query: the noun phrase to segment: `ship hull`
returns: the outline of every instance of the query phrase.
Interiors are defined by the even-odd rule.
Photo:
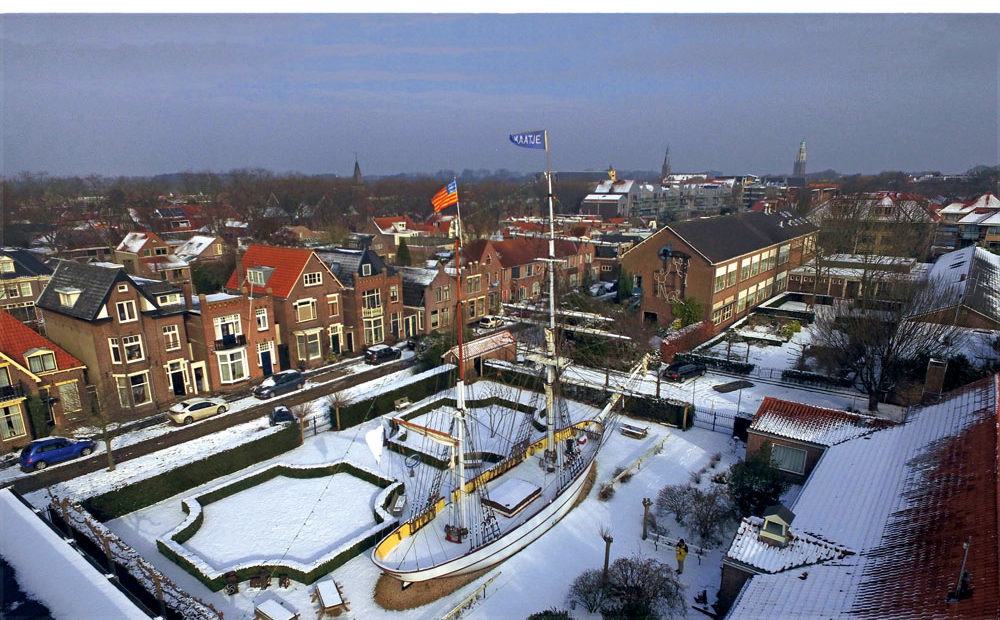
[[[594,465],[593,459],[562,492],[526,520],[487,545],[455,558],[428,567],[409,570],[394,569],[376,556],[378,545],[372,554],[372,560],[384,573],[405,583],[424,581],[437,578],[461,575],[485,569],[500,563],[517,553],[539,538],[563,518],[573,507],[585,488],[588,475]],[[433,522],[425,527],[434,527]]]

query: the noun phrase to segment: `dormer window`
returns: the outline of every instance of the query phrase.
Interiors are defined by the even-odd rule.
[[[262,286],[266,283],[267,277],[264,268],[252,268],[247,270],[247,279],[250,284]]]
[[[789,509],[784,506],[779,504],[766,508],[763,513],[764,524],[763,523],[758,537],[760,541],[776,546],[783,547],[787,545],[791,537],[788,530],[795,516]]]
[[[54,352],[48,349],[36,348],[28,351],[25,356],[29,369],[34,373],[38,373],[56,370],[56,365]]]
[[[176,293],[172,293],[174,294],[161,295],[157,297],[157,301],[158,305],[162,306],[169,305],[175,305],[181,303],[180,294]]]
[[[362,276],[372,276],[372,267],[370,263],[366,263],[361,266],[361,272]]]
[[[13,273],[15,270],[13,259],[5,258],[0,261],[0,272],[5,273]]]
[[[55,289],[59,296],[60,304],[65,307],[73,307],[78,299],[82,291],[76,288],[60,287]]]

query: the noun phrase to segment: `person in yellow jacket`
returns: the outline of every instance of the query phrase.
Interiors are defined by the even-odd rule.
[[[684,562],[688,552],[688,547],[683,539],[679,539],[675,547],[675,556],[677,561],[678,567],[677,571],[678,575],[683,574]]]

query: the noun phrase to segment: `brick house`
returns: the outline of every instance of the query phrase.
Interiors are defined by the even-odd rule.
[[[94,387],[102,405],[114,412],[122,411],[127,418],[147,415],[176,400],[208,389],[203,362],[192,360],[184,322],[189,292],[174,283],[132,277],[122,268],[61,261],[56,267],[51,279],[37,302],[42,312],[48,337],[87,365],[87,383]]]
[[[1000,256],[981,247],[969,246],[941,255],[933,265],[926,277],[936,283],[941,294],[934,299],[934,307],[925,309],[919,315],[908,317],[913,320],[931,323],[956,325],[967,328],[993,330],[1000,329],[1000,309],[996,301],[1000,292]]]
[[[191,277],[188,264],[176,257],[167,243],[157,233],[135,231],[127,234],[115,249],[115,261],[123,265],[130,274],[146,278],[160,279],[178,283],[190,281]]]
[[[629,250],[622,257],[622,268],[633,276],[637,288],[642,292],[640,308],[645,318],[665,326],[674,320],[671,305],[674,301],[696,298],[704,308],[703,318],[712,321],[717,332],[746,315],[756,306],[787,287],[789,270],[798,266],[812,253],[818,228],[806,220],[788,212],[749,212],[687,221],[669,224]]]
[[[34,439],[27,401],[31,395],[38,395],[45,408],[46,418],[43,422],[58,429],[80,421],[90,412],[90,403],[84,378],[84,365],[65,350],[26,326],[7,312],[0,310],[0,454],[4,454]]]
[[[280,370],[277,357],[275,316],[272,297],[268,295],[256,296],[219,293],[210,295],[199,295],[192,299],[192,305],[185,322],[193,358],[206,363],[206,379],[212,390],[229,391],[246,387],[250,383]]]
[[[231,294],[241,292],[257,297],[267,295],[272,297],[278,366],[285,368],[299,367],[312,368],[322,365],[330,356],[353,350],[350,334],[345,333],[345,285],[328,267],[314,250],[260,245],[251,245],[241,258],[225,287],[225,291]]]
[[[748,429],[747,458],[761,449],[766,442],[772,445],[771,460],[772,467],[781,470],[799,482],[803,481],[810,473],[822,454],[831,446],[894,425],[890,420],[782,400],[765,396]]]
[[[52,269],[42,263],[38,255],[26,250],[17,248],[0,248],[0,310],[6,311],[24,323],[33,324],[37,322],[35,304],[38,296],[44,288],[52,273]]]
[[[359,250],[336,248],[328,248],[317,251],[322,260],[344,285],[344,305],[347,349],[351,351],[359,350],[372,345],[388,342],[393,343],[405,337],[404,326],[403,278],[397,269],[388,265],[376,252],[367,247]]]
[[[439,263],[438,268],[398,267],[402,278],[404,310],[404,330],[406,336],[423,335],[444,330],[452,324],[452,318],[455,311],[455,301],[452,296],[456,285],[456,276],[448,273],[443,264]]]
[[[224,256],[226,249],[226,245],[222,237],[207,235],[194,235],[188,239],[176,249],[174,253],[178,259],[188,263],[200,261],[206,261],[219,260]]]

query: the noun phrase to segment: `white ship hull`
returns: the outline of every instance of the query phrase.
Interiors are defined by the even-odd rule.
[[[372,560],[383,572],[406,583],[464,574],[481,570],[502,562],[526,547],[550,529],[572,509],[584,489],[588,475],[594,465],[592,454],[590,463],[584,467],[562,492],[509,531],[503,533],[500,538],[484,546],[456,557],[423,567],[415,568],[401,566],[394,567],[384,559],[379,559],[379,551],[385,541],[376,546],[372,553]],[[423,527],[442,527],[443,514]],[[393,531],[386,540],[397,535]]]

